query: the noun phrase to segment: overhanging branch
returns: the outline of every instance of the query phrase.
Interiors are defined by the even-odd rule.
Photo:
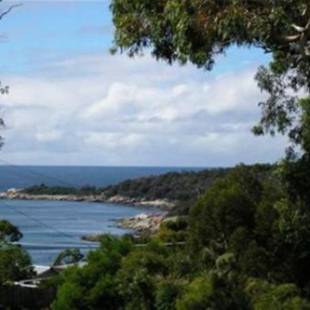
[[[18,3],[20,4],[15,4],[10,6],[9,8],[4,11],[0,13],[0,20],[5,16],[8,14],[14,9],[23,5],[22,3]]]

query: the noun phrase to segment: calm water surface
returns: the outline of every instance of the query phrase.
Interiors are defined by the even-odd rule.
[[[104,203],[100,203],[51,201],[40,201],[0,200],[0,218],[8,220],[18,227],[22,231],[24,236],[20,242],[28,251],[31,254],[34,264],[44,265],[51,264],[59,252],[66,248],[78,247],[85,252],[90,249],[95,247],[94,243],[87,242],[80,240],[81,236],[85,234],[102,233],[110,233],[116,235],[120,235],[129,231],[116,227],[116,220],[125,217],[135,216],[140,213],[147,213],[152,212],[150,209]]]
[[[22,243],[30,253],[35,264],[50,264],[60,251],[69,247],[79,247],[83,252],[94,246],[94,243],[81,242],[80,237],[84,234],[100,233],[104,232],[118,235],[128,232],[115,226],[115,220],[125,217],[133,216],[142,212],[152,212],[138,208],[120,205],[98,203],[45,201],[6,201],[0,200],[0,219],[7,219],[20,228],[24,235]],[[18,188],[41,184],[79,187],[86,185],[101,187],[117,183],[123,180],[152,175],[157,175],[171,171],[197,171],[203,168],[173,167],[104,167],[52,166],[16,166],[0,165],[0,192],[13,187]]]

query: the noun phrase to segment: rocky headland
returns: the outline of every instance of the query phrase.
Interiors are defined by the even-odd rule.
[[[166,220],[167,212],[163,212],[159,213],[147,214],[143,213],[139,214],[133,217],[125,218],[117,221],[117,226],[123,228],[128,229],[133,231],[135,235],[141,235],[145,234],[147,235],[156,233],[159,229],[162,222]],[[99,242],[103,234],[90,234],[88,235],[84,235],[81,239],[86,241],[95,242]]]
[[[156,208],[164,210],[171,210],[175,206],[174,202],[163,199],[147,200],[144,198],[132,198],[124,196],[119,195],[115,195],[110,197],[106,197],[104,193],[97,195],[90,195],[58,194],[32,194],[26,193],[21,189],[11,189],[0,193],[0,199],[17,200],[40,200],[63,201],[73,201],[80,202],[84,201],[89,202],[100,202],[105,203],[124,204],[137,206],[150,207]]]

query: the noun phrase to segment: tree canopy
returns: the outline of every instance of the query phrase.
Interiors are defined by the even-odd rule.
[[[0,242],[12,242],[19,241],[22,237],[23,236],[19,229],[8,221],[6,220],[0,220]]]
[[[57,257],[55,259],[53,263],[53,267],[54,266],[69,264],[74,264],[80,262],[84,256],[80,251],[80,250],[76,248],[71,248],[73,249],[68,248],[59,253]]]
[[[106,236],[102,239],[100,248],[87,256],[87,264],[81,268],[75,267],[69,269],[57,279],[57,295],[53,305],[55,309],[175,309],[179,310],[190,309],[310,309],[309,270],[308,263],[310,255],[308,250],[310,237],[309,212],[303,205],[290,205],[280,184],[273,182],[269,175],[262,175],[257,167],[239,166],[223,178],[215,182],[193,207],[190,213],[188,226],[184,221],[167,221],[162,224],[158,233],[150,238],[148,242],[141,247],[140,239],[136,240],[127,236],[120,238]],[[185,242],[183,246],[174,245],[170,247],[165,246],[165,241],[176,242],[181,231]]]
[[[22,234],[16,226],[5,220],[0,220],[0,292],[1,290],[1,286],[7,282],[18,280],[26,277],[32,275],[31,259],[27,252],[21,247],[11,243],[18,241],[22,238]]]

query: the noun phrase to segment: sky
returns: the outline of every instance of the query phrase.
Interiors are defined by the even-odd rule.
[[[0,160],[27,165],[92,165],[115,166],[192,166],[207,167],[230,166],[240,163],[271,162],[279,160],[284,153],[285,141],[283,137],[254,137],[250,128],[260,119],[260,109],[256,104],[265,97],[256,86],[254,76],[258,66],[269,63],[270,56],[257,49],[239,48],[233,47],[217,60],[213,70],[208,72],[190,65],[182,66],[175,64],[171,66],[155,60],[147,53],[142,57],[129,58],[125,55],[110,55],[109,50],[112,46],[114,30],[108,0],[94,1],[24,1],[22,6],[17,8],[0,21],[0,78],[2,85],[10,85],[10,94],[0,96],[0,115],[6,123],[6,128],[0,131],[6,142],[0,152]],[[0,9],[4,10],[15,1],[4,0],[0,4]]]

